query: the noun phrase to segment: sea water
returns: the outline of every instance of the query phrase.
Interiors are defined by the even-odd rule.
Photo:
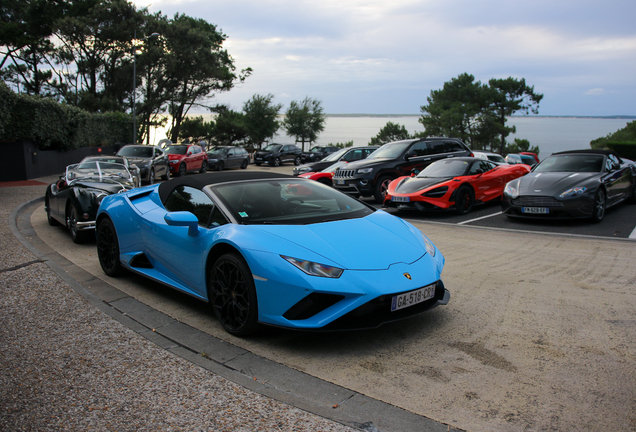
[[[507,118],[507,126],[516,126],[516,133],[509,136],[506,141],[512,142],[514,138],[527,139],[531,146],[538,146],[542,158],[559,151],[579,149],[589,149],[591,141],[607,135],[625,127],[629,123],[635,119],[570,117],[515,116]],[[388,122],[396,123],[405,127],[410,134],[424,131],[424,127],[418,122],[420,115],[392,116],[339,115],[331,116],[327,115],[326,119],[325,128],[319,135],[318,140],[312,145],[326,145],[331,144],[353,142],[355,146],[363,146],[368,145],[371,138],[376,136]],[[270,142],[281,143],[294,143],[294,138],[286,135],[282,129]],[[165,130],[158,129],[151,132],[151,140],[155,143],[166,137]],[[212,117],[209,113],[203,115],[205,121],[210,121]],[[308,149],[307,143],[304,149]]]

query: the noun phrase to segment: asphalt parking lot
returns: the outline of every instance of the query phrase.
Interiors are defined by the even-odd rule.
[[[617,228],[612,217],[628,221],[636,207],[621,205],[593,228],[609,225],[605,239],[595,238],[600,231],[585,231],[590,224],[542,224],[536,230],[526,221],[522,232],[513,231],[519,222],[497,215],[498,206],[485,206],[462,218],[447,213],[428,216],[402,214],[432,239],[447,258],[442,277],[451,294],[451,303],[406,321],[389,324],[374,330],[334,333],[310,333],[268,328],[252,339],[237,339],[226,334],[201,303],[132,275],[116,279],[106,277],[97,263],[94,244],[74,245],[62,229],[48,226],[42,208],[35,210],[30,220],[38,237],[80,268],[145,304],[199,331],[287,368],[392,405],[443,424],[470,431],[581,430],[636,430],[636,346],[634,335],[636,327],[636,273],[634,244],[624,234],[634,227]],[[535,235],[531,231],[549,232],[552,228],[575,229],[564,234]],[[260,169],[291,173],[291,166]],[[497,227],[493,229],[474,229],[473,226]]]

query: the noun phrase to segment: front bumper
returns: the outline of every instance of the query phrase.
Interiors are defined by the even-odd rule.
[[[373,195],[373,183],[372,179],[368,178],[337,178],[333,177],[333,187],[338,190],[344,193],[352,195],[359,195],[367,197]]]
[[[502,201],[502,212],[506,215],[510,217],[533,219],[544,219],[546,220],[559,219],[591,218],[593,214],[594,195],[586,195],[565,199],[560,199],[550,196],[523,196],[513,199],[504,194]],[[540,213],[530,213],[530,209],[542,209]]]

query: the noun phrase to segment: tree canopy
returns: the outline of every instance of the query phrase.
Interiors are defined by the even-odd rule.
[[[380,131],[375,137],[372,137],[368,145],[382,145],[390,142],[408,139],[412,137],[408,132],[405,126],[394,123],[389,121]]]
[[[275,135],[280,126],[278,119],[279,112],[282,108],[282,104],[273,104],[273,94],[263,95],[256,94],[244,104],[243,109],[245,117],[245,123],[251,143],[260,147],[261,144]]]
[[[209,108],[213,94],[231,90],[235,83],[243,80],[251,74],[250,68],[237,72],[232,58],[222,44],[228,37],[213,24],[181,14],[169,18],[159,12],[151,15],[145,8],[139,9],[127,0],[0,0],[0,77],[21,92],[54,98],[61,102],[93,112],[133,111],[133,99],[140,103],[134,109],[140,119],[142,133],[146,133],[155,115],[167,112],[171,114],[170,137],[174,142],[178,136],[181,123],[193,106]],[[159,37],[147,38],[157,32]]]
[[[528,86],[524,79],[516,79],[511,77],[504,79],[491,79],[487,85],[476,80],[473,75],[464,73],[444,84],[441,90],[433,90],[427,100],[428,104],[421,107],[422,117],[418,120],[425,128],[425,136],[444,136],[460,138],[474,149],[488,149],[504,154],[508,151],[506,147],[506,136],[515,132],[515,128],[506,126],[507,118],[517,112],[537,114],[542,95],[534,92],[534,87]]]
[[[295,137],[296,142],[300,142],[302,150],[305,150],[305,143],[311,143],[317,140],[318,134],[324,130],[326,118],[319,100],[307,97],[301,102],[292,101],[286,113],[283,125],[288,135]]]

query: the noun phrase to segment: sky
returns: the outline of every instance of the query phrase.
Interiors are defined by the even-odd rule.
[[[177,13],[203,19],[214,25],[228,37],[224,45],[235,61],[237,70],[252,67],[252,75],[228,92],[216,96],[214,100],[240,112],[244,103],[254,95],[274,94],[274,102],[282,104],[284,112],[291,101],[300,101],[307,97],[320,100],[326,114],[419,114],[431,91],[441,89],[445,82],[467,72],[483,83],[492,78],[525,78],[526,83],[545,96],[539,106],[539,115],[590,116],[636,115],[636,0],[507,0],[313,0],[132,0],[139,7],[147,7],[150,13],[160,12],[170,17]]]

